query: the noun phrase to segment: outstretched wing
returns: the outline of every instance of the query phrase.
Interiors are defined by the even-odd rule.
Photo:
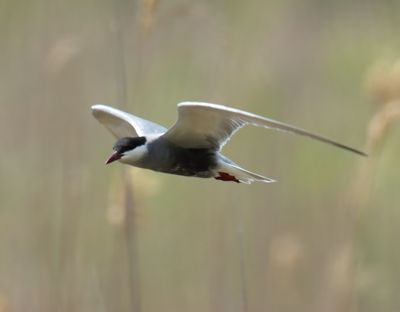
[[[221,149],[224,145],[236,131],[247,124],[289,132],[312,138],[361,155],[366,156],[366,154],[353,148],[309,132],[302,129],[267,118],[243,111],[221,105],[205,103],[189,102],[178,103],[178,119],[174,126],[169,129],[162,137],[177,145],[188,148],[212,148],[216,150]]]
[[[117,138],[143,136],[151,134],[159,134],[163,133],[167,131],[167,129],[160,125],[125,112],[108,106],[99,104],[91,107],[93,116],[102,124]]]

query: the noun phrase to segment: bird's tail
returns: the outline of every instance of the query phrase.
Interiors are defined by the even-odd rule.
[[[260,182],[271,183],[276,181],[270,178],[265,177],[242,168],[228,159],[224,157],[222,162],[219,164],[214,177],[215,179],[225,181],[233,181],[233,182],[250,184],[253,182]]]

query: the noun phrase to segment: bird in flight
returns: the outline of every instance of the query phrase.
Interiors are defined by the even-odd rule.
[[[109,130],[118,139],[113,147],[113,152],[107,160],[106,164],[116,161],[133,166],[176,175],[206,178],[214,178],[218,180],[249,184],[256,181],[269,183],[275,180],[246,170],[221,154],[221,150],[235,132],[246,125],[251,125],[288,132],[308,137],[366,157],[363,152],[332,140],[296,127],[271,119],[233,108],[217,104],[194,102],[183,102],[178,104],[178,118],[175,124],[169,129],[155,123],[106,105],[92,105],[92,112],[95,118]]]

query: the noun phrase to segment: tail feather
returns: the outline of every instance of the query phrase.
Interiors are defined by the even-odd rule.
[[[258,174],[254,173],[242,168],[239,166],[233,163],[224,162],[224,163],[220,165],[219,172],[226,173],[232,176],[240,182],[243,183],[250,184],[253,182],[260,182],[271,183],[276,182],[276,181],[270,178],[262,176]]]

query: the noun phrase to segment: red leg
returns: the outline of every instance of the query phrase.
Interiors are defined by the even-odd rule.
[[[215,177],[215,179],[223,181],[230,181],[238,183],[240,183],[240,181],[234,176],[224,172],[218,172],[219,176]]]

